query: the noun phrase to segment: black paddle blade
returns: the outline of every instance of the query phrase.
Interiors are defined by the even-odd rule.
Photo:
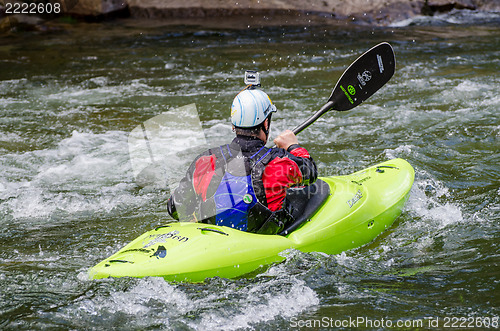
[[[347,68],[337,83],[328,101],[323,107],[301,124],[293,129],[293,133],[298,134],[314,122],[325,113],[333,109],[340,111],[347,111],[357,106],[367,99],[388,82],[395,72],[395,56],[392,47],[386,41],[372,48],[363,54]]]
[[[334,89],[329,99],[332,104],[330,109],[334,109],[338,111],[347,111],[357,106],[366,100],[390,80],[395,71],[395,57],[393,49],[389,43],[383,42],[370,49],[362,55],[346,69]]]

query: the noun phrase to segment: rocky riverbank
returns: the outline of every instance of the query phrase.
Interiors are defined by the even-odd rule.
[[[24,15],[15,13],[7,0],[4,5],[0,5],[0,31],[6,31],[13,28],[20,27],[33,26],[62,15],[85,20],[98,21],[118,17],[126,17],[139,20],[144,19],[162,21],[172,24],[188,24],[192,22],[206,21],[224,26],[271,25],[296,24],[306,24],[353,21],[358,24],[379,25],[385,25],[420,15],[432,15],[453,10],[500,11],[500,0],[307,0],[185,0],[60,0],[62,11],[57,15]]]

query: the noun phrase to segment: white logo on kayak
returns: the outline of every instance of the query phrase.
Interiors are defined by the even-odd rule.
[[[149,236],[149,238],[154,238],[146,244],[143,248],[147,248],[157,243],[164,242],[168,239],[176,240],[180,242],[186,242],[190,239],[188,237],[180,236],[179,235],[179,231],[175,230],[164,234],[157,234],[159,235],[154,234]]]
[[[361,190],[358,190],[356,194],[353,198],[348,200],[347,203],[351,209],[363,196]]]

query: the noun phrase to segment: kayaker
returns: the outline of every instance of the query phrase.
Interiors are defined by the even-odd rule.
[[[173,218],[183,221],[195,221],[226,226],[245,231],[266,234],[275,234],[282,230],[287,223],[292,221],[291,208],[286,202],[286,190],[293,186],[306,186],[315,182],[317,178],[316,164],[306,149],[300,146],[294,133],[288,129],[273,140],[277,148],[265,148],[269,135],[272,114],[276,109],[268,95],[253,85],[249,85],[235,97],[231,107],[231,119],[236,136],[230,144],[210,149],[195,158],[184,177],[168,201],[168,212]]]

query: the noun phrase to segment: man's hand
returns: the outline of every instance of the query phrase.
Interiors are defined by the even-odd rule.
[[[286,150],[292,145],[294,144],[298,144],[298,141],[296,136],[291,130],[287,130],[283,132],[280,135],[274,139],[274,142],[278,148],[282,148]]]

